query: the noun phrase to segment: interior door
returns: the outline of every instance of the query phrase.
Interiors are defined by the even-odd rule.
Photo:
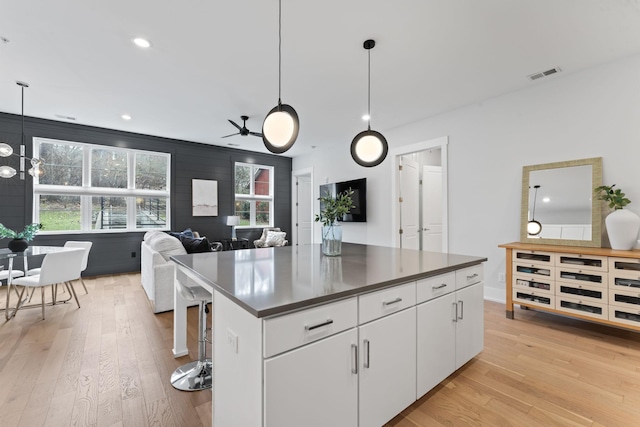
[[[400,196],[401,200],[399,205],[402,233],[400,237],[401,247],[411,249],[419,249],[420,213],[419,215],[420,200],[419,177],[419,163],[406,157],[401,157],[400,160],[401,169],[399,174]]]
[[[422,205],[422,250],[439,252],[443,251],[443,246],[442,233],[443,227],[442,204],[442,166],[428,166],[423,166]]]
[[[296,177],[295,188],[295,226],[296,234],[295,245],[303,245],[312,243],[312,227],[313,223],[312,218],[312,198],[311,175],[300,175]]]

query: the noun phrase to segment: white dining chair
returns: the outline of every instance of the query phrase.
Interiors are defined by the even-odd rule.
[[[40,270],[40,274],[22,277],[12,280],[12,284],[23,287],[19,296],[14,315],[23,307],[22,301],[24,293],[27,288],[41,288],[41,296],[42,318],[45,319],[45,306],[44,287],[49,286],[55,287],[59,282],[65,285],[70,295],[74,297],[79,309],[80,305],[75,290],[71,281],[78,279],[80,277],[83,258],[85,250],[81,248],[74,248],[69,250],[47,253],[44,258]],[[52,291],[53,299],[51,304],[55,304],[55,291]]]
[[[70,247],[81,248],[85,250],[81,268],[81,272],[85,271],[87,267],[89,254],[92,246],[92,242],[88,241],[66,241],[63,247]],[[30,276],[40,274],[40,268],[28,269],[27,275]],[[89,294],[81,274],[79,278],[86,294]],[[33,294],[33,290],[29,298],[29,302]]]

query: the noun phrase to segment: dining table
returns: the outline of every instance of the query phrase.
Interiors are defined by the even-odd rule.
[[[74,250],[77,248],[72,248],[60,246],[43,246],[33,245],[35,246],[30,246],[22,252],[14,252],[7,248],[0,249],[0,262],[8,262],[7,270],[8,274],[7,283],[7,290],[6,295],[5,308],[0,310],[4,310],[6,320],[10,320],[15,314],[15,308],[11,310],[10,303],[10,294],[12,283],[12,274],[14,266],[14,259],[22,259],[24,271],[26,275],[29,269],[28,264],[29,259],[34,257],[43,256],[48,253]]]

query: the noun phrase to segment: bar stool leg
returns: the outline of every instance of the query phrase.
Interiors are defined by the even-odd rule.
[[[174,388],[184,391],[197,391],[211,388],[212,384],[212,364],[211,359],[206,358],[206,345],[207,341],[206,318],[207,309],[205,300],[200,300],[199,305],[199,329],[198,360],[183,365],[176,369],[171,376],[171,383]]]

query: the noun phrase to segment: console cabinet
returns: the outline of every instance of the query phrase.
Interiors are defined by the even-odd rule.
[[[528,244],[523,243],[512,243],[499,246],[506,249],[506,263],[507,301],[506,314],[508,318],[513,318],[515,304],[611,325],[640,331],[640,250],[624,251],[602,248],[589,248]]]

